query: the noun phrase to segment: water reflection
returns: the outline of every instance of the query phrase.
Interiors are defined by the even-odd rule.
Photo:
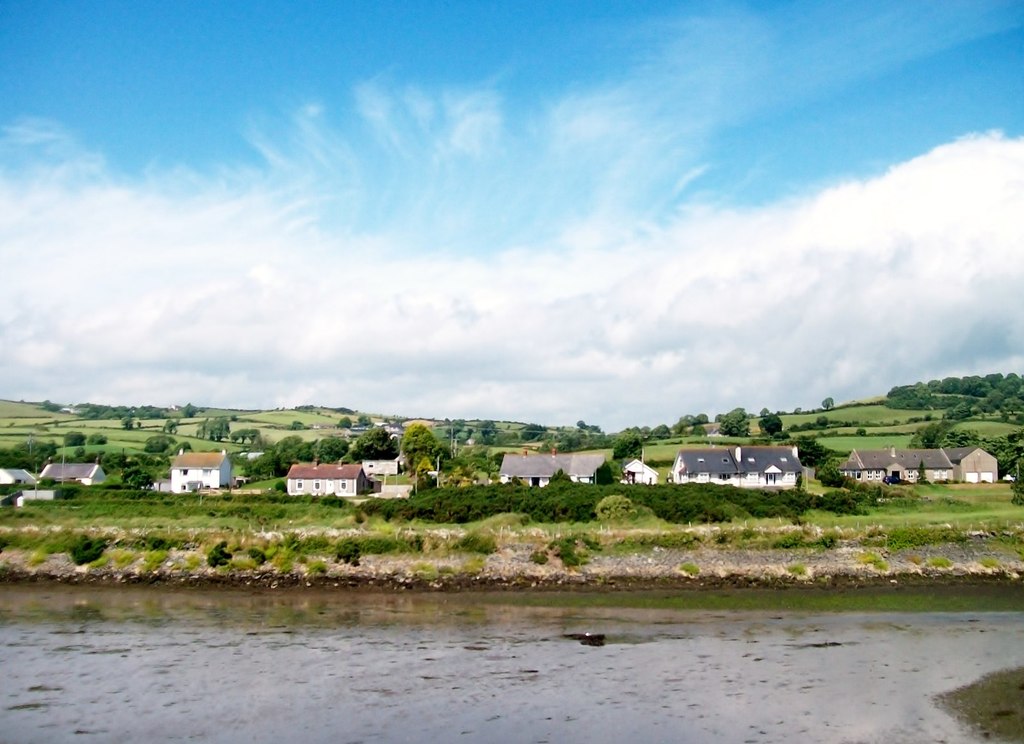
[[[894,614],[695,611],[617,607],[542,606],[543,597],[326,593],[273,595],[236,592],[104,591],[27,588],[0,589],[0,661],[5,674],[0,739],[20,742],[197,740],[221,742],[340,741],[344,742],[452,740],[502,742],[620,741],[727,742],[968,742],[980,739],[935,703],[934,697],[1000,669],[1024,665],[1022,612]],[[604,646],[580,643],[586,633],[604,636]]]

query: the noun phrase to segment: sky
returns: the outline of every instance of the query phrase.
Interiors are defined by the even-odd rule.
[[[52,2],[0,1],[0,398],[137,405],[185,404],[259,409],[314,404],[413,417],[484,418],[621,428],[674,422],[684,414],[809,408],[885,393],[891,386],[944,377],[1024,369],[1024,2],[704,2],[557,0],[538,2]]]

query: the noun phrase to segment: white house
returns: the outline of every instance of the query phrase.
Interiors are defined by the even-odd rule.
[[[87,486],[104,482],[106,478],[104,471],[98,463],[51,463],[46,465],[39,476],[39,480],[51,479],[57,482],[63,482],[76,481]]]
[[[638,459],[634,459],[623,466],[621,483],[628,484],[636,484],[653,485],[657,484],[659,480],[659,476],[658,472]]]
[[[0,485],[22,484],[29,485],[35,485],[36,479],[29,473],[22,469],[16,469],[11,468],[7,469],[0,469]]]
[[[287,491],[289,495],[308,495],[321,496],[325,495],[352,496],[374,491],[374,483],[368,478],[361,464],[346,464],[334,463],[324,464],[314,462],[292,464],[287,476]]]
[[[710,483],[748,488],[795,488],[802,468],[796,447],[782,446],[738,446],[734,448],[709,448],[680,450],[675,458],[671,476],[674,483]]]
[[[525,454],[519,455],[508,453],[504,455],[500,471],[501,483],[507,483],[516,479],[533,486],[546,486],[557,472],[562,471],[574,482],[595,483],[597,470],[606,462],[604,456],[599,454]]]
[[[218,452],[186,452],[180,450],[172,463],[170,471],[171,490],[176,493],[208,489],[229,488],[232,482],[232,463],[225,450]]]

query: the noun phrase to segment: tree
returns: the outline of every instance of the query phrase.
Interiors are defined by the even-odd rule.
[[[291,465],[300,462],[307,462],[312,460],[314,455],[313,443],[305,441],[295,434],[284,438],[277,443],[274,448],[276,456],[278,470],[284,472],[278,472],[274,474],[284,474]]]
[[[521,441],[535,441],[540,439],[546,434],[546,427],[540,424],[532,423],[527,423],[520,432]]]
[[[407,428],[403,436],[400,449],[409,463],[421,463],[424,459],[431,463],[431,470],[438,459],[446,454],[446,449],[430,429],[423,424],[417,423]]]
[[[480,423],[478,431],[481,444],[489,445],[493,443],[496,437],[498,431],[495,422],[492,420],[485,420]]]
[[[720,431],[724,436],[737,437],[744,437],[749,436],[749,422],[747,412],[741,407],[734,409],[728,413],[721,416],[719,421],[720,427]]]
[[[230,424],[227,417],[218,417],[213,419],[206,419],[197,427],[197,436],[201,438],[206,438],[212,441],[221,441],[230,436]]]
[[[845,478],[840,471],[837,464],[834,459],[829,459],[824,462],[817,468],[816,473],[819,481],[826,487],[839,488],[845,486]]]
[[[172,437],[162,434],[158,434],[148,438],[145,443],[143,448],[145,452],[155,454],[162,454],[167,452],[175,446],[176,442]]]
[[[781,418],[778,414],[770,413],[761,417],[759,423],[759,427],[763,433],[769,436],[773,436],[779,433],[783,430],[783,422]]]
[[[399,446],[397,441],[383,428],[375,427],[361,435],[351,446],[349,452],[351,458],[355,461],[393,459],[398,456]]]
[[[1015,475],[1015,479],[1011,484],[1012,497],[1011,500],[1014,505],[1024,506],[1024,477],[1021,476],[1020,462],[1018,462],[1017,471]]]
[[[643,448],[643,441],[639,433],[633,430],[623,432],[614,440],[613,449],[613,459],[618,460],[622,460],[636,458],[641,456]]]
[[[339,437],[329,437],[318,441],[314,447],[314,451],[317,458],[322,462],[339,462],[348,452],[350,447],[348,441]]]
[[[832,397],[828,397],[823,400],[821,404],[821,408],[826,411],[831,410],[834,406],[834,400]]]
[[[93,433],[88,436],[86,443],[89,445],[103,445],[107,444],[108,440],[107,436],[103,434],[99,433]]]
[[[372,419],[368,415],[364,414],[359,414],[357,421],[359,426],[372,426]]]
[[[352,419],[348,416],[344,416],[339,419],[338,428],[343,429],[351,429],[353,425]]]
[[[176,433],[179,425],[177,419],[167,419],[164,424],[162,429],[164,433],[172,435]]]
[[[134,489],[141,490],[146,490],[152,487],[153,483],[152,475],[136,460],[129,460],[124,466],[122,473],[122,483]]]
[[[131,416],[126,416],[122,418],[121,423],[122,427],[126,430],[131,430],[134,426],[134,418]]]
[[[199,409],[191,403],[187,403],[181,410],[182,416],[184,418],[194,418],[199,413]]]
[[[86,445],[86,437],[84,433],[75,431],[65,433],[63,441],[65,447],[78,447]]]

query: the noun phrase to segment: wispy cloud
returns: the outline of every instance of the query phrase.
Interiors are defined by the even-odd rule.
[[[193,400],[241,407],[326,402],[412,414],[507,417],[569,423],[581,417],[610,426],[671,421],[686,411],[813,405],[827,394],[840,399],[929,375],[1021,367],[1024,321],[1013,311],[1024,275],[1018,253],[1024,234],[1024,141],[987,133],[948,144],[874,178],[843,183],[806,197],[751,210],[693,206],[658,225],[616,225],[608,233],[580,220],[545,245],[509,247],[473,256],[403,245],[387,234],[325,231],[317,219],[295,221],[291,192],[274,189],[267,178],[230,180],[192,175],[193,191],[180,194],[180,173],[129,183],[102,169],[83,182],[75,159],[94,164],[100,160],[88,152],[24,172],[0,173],[0,240],[6,275],[23,279],[10,285],[0,316],[5,396],[166,403]]]

